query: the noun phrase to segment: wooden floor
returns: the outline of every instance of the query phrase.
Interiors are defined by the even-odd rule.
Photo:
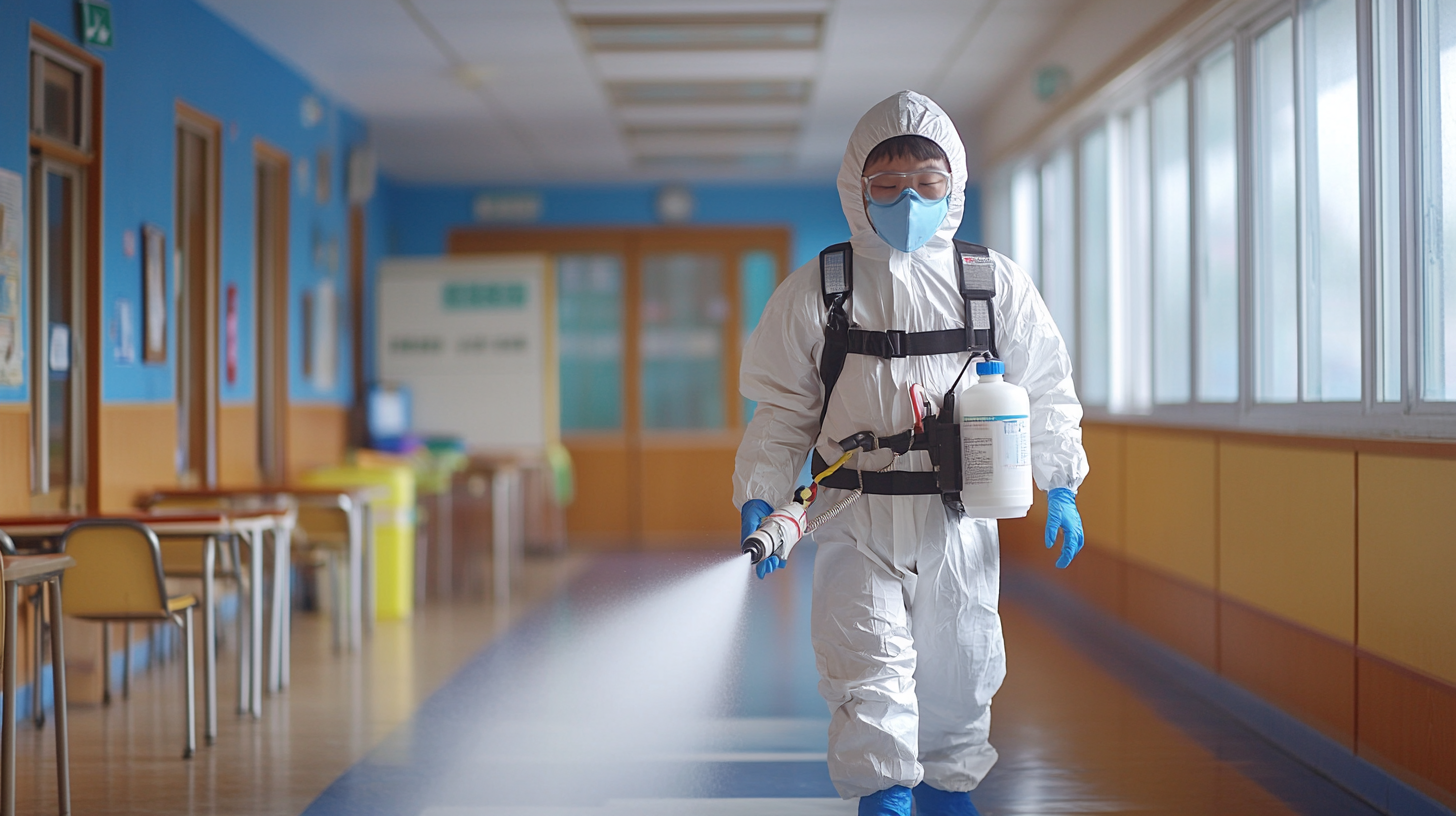
[[[330,653],[326,620],[304,615],[297,623],[293,685],[285,695],[267,699],[261,721],[240,720],[227,708],[218,744],[181,761],[180,662],[137,676],[130,699],[107,708],[72,708],[73,795],[77,814],[390,814],[439,816],[716,814],[720,816],[823,816],[855,814],[855,804],[836,799],[824,764],[826,712],[815,691],[816,675],[806,633],[811,547],[788,570],[747,586],[738,651],[718,672],[733,692],[711,722],[727,740],[681,752],[604,750],[584,753],[573,712],[611,712],[613,729],[627,722],[649,733],[673,718],[664,692],[702,674],[702,666],[658,662],[651,676],[623,676],[650,655],[693,654],[702,598],[643,588],[685,585],[713,559],[668,554],[611,556],[532,563],[520,602],[505,615],[482,601],[427,608],[411,623],[381,624],[362,655],[343,657]],[[1002,606],[1010,671],[996,702],[992,738],[1002,758],[973,798],[985,816],[1105,813],[1374,816],[1375,811],[1147,668],[1111,656],[1115,649],[1048,615],[1033,599],[1008,590]],[[53,813],[50,734],[26,726],[20,731],[20,813]],[[606,610],[660,602],[654,592],[676,604],[682,617],[663,627],[602,627],[603,643],[591,640]],[[548,665],[551,682],[532,686],[523,666]],[[222,699],[233,699],[225,669]]]
[[[73,811],[77,814],[256,814],[260,816],[296,816],[341,774],[414,713],[418,706],[463,664],[540,600],[557,592],[584,564],[579,557],[529,563],[510,609],[501,611],[488,601],[470,600],[420,609],[412,622],[380,622],[362,654],[338,655],[331,650],[328,617],[312,614],[295,615],[292,684],[285,694],[265,698],[261,720],[236,716],[236,638],[227,641],[221,658],[219,736],[213,748],[202,746],[199,698],[199,750],[194,760],[181,760],[184,733],[183,664],[180,659],[135,674],[129,699],[106,706],[72,706],[70,725]],[[17,812],[55,814],[53,727],[38,731],[27,722],[18,732]]]

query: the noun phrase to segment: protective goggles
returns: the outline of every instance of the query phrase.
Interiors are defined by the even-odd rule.
[[[876,204],[887,205],[895,202],[906,189],[913,189],[926,203],[936,203],[948,196],[951,188],[949,174],[939,170],[928,169],[909,172],[880,172],[862,179],[864,194],[867,200]]]

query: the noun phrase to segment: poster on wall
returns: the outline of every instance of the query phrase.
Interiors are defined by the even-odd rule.
[[[23,382],[22,343],[20,328],[20,300],[21,256],[24,236],[23,219],[24,183],[20,174],[6,170],[0,170],[0,385],[18,385]]]
[[[147,363],[161,363],[167,360],[166,326],[167,314],[167,302],[165,268],[165,235],[159,227],[146,224],[143,228],[143,318],[144,338],[143,361]]]
[[[472,451],[490,453],[538,452],[559,437],[554,311],[550,260],[541,255],[501,255],[465,259],[389,258],[380,265],[377,348],[381,380],[406,387],[411,391],[415,433],[460,435]]]
[[[314,386],[321,391],[330,391],[335,387],[337,380],[338,342],[338,314],[336,290],[332,280],[326,279],[317,284],[312,302],[314,312],[311,375]]]

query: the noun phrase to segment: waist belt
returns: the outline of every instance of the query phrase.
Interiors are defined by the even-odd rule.
[[[859,490],[863,484],[863,493],[878,495],[938,495],[942,492],[937,483],[937,475],[930,471],[859,471],[842,468],[819,483],[824,487],[848,490]],[[812,458],[812,471],[819,474],[829,466],[815,448]]]

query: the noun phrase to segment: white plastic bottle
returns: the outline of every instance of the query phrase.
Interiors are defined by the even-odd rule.
[[[976,363],[977,381],[963,389],[958,402],[961,417],[962,497],[967,515],[974,518],[1020,518],[1026,515],[1032,503],[1033,483],[1030,461],[1029,416],[1029,398],[1025,389],[1004,381],[1004,364],[1000,360]]]

